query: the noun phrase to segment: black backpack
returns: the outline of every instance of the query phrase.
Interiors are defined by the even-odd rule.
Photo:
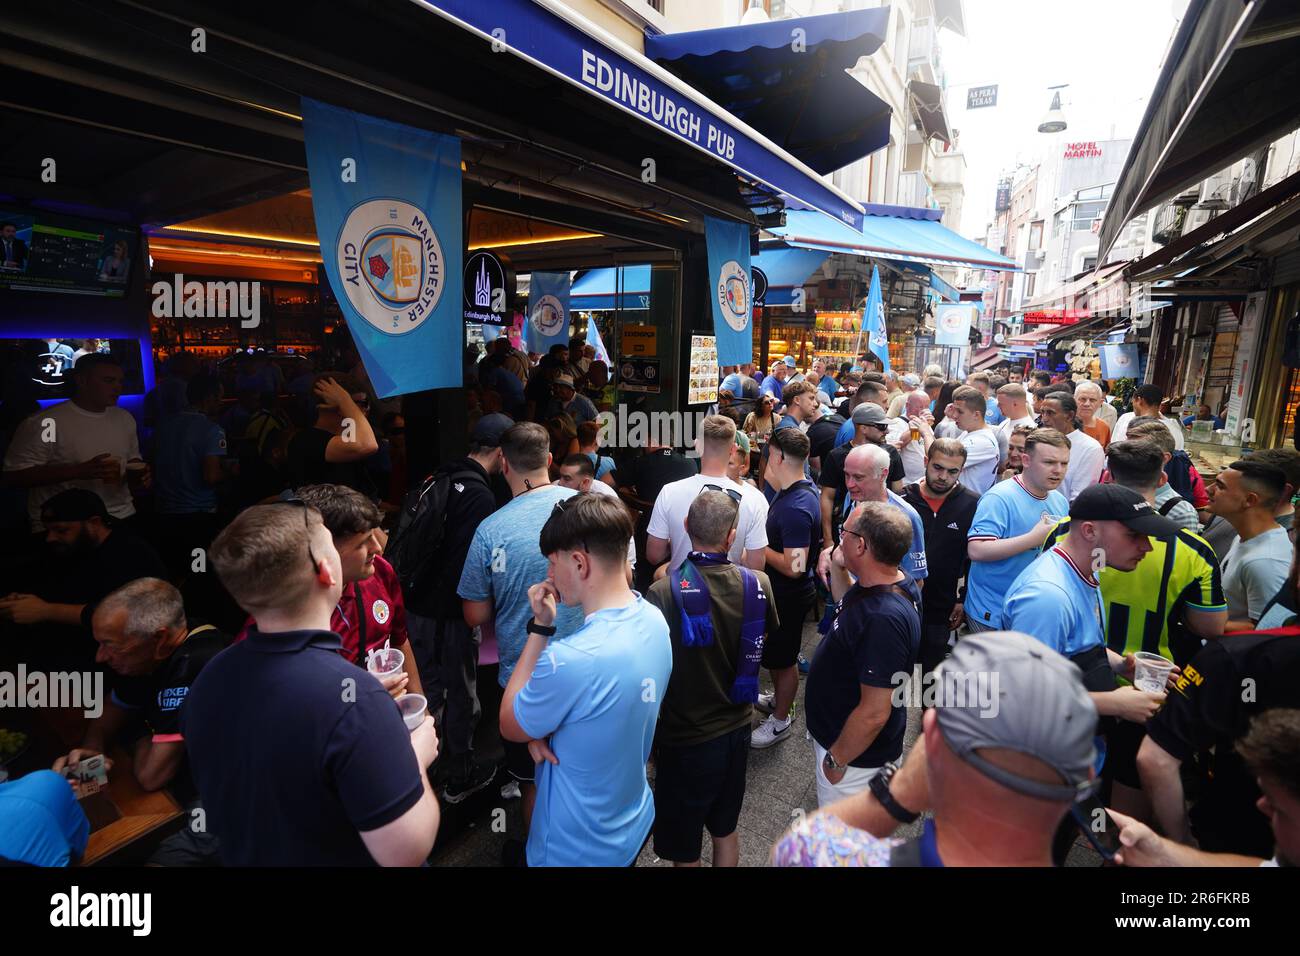
[[[408,595],[426,593],[436,582],[442,563],[438,558],[446,535],[447,506],[455,484],[474,481],[487,486],[480,472],[467,469],[440,470],[427,478],[420,488],[410,491],[404,500],[400,519],[385,549],[385,557],[396,571],[404,593]]]

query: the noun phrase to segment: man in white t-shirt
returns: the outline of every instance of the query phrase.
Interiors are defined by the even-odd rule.
[[[151,475],[141,459],[135,420],[129,412],[115,405],[122,392],[123,370],[110,355],[98,354],[84,356],[71,371],[75,392],[70,400],[37,412],[25,419],[17,428],[4,458],[3,470],[7,484],[28,489],[28,508],[32,531],[41,532],[41,504],[59,492],[77,487],[97,493],[113,518],[127,518],[135,514],[132,491],[127,482],[127,462],[140,463],[133,471],[134,484],[142,489],[148,487]]]
[[[1001,461],[1006,461],[1011,437],[1016,427],[1020,425],[1037,426],[1037,422],[1031,414],[1028,402],[1029,396],[1023,385],[1019,383],[1013,382],[1002,386],[997,390],[996,399],[999,409],[1003,416],[1003,420],[997,428],[997,436],[999,444]]]
[[[688,556],[691,546],[685,524],[688,511],[693,501],[705,487],[712,486],[729,494],[740,502],[736,538],[729,554],[730,560],[760,571],[765,564],[767,503],[762,494],[745,494],[744,487],[727,477],[727,468],[735,443],[735,423],[722,415],[705,417],[698,446],[701,453],[700,474],[665,484],[655,501],[647,529],[646,556],[653,565],[660,566],[656,576],[663,573],[667,566],[676,567]]]
[[[613,498],[621,502],[617,492],[607,483],[595,479],[595,469],[589,457],[583,453],[576,453],[563,460],[555,484],[572,489],[580,493],[589,493]],[[636,557],[635,540],[629,542],[628,551],[628,568],[634,571],[636,566]]]
[[[1137,417],[1145,416],[1159,419],[1165,423],[1174,439],[1177,450],[1183,450],[1185,441],[1182,427],[1178,420],[1160,415],[1160,407],[1164,399],[1162,390],[1154,384],[1144,384],[1135,389],[1131,398],[1133,411],[1119,416],[1112,429],[1111,442],[1125,441],[1128,425]]]
[[[971,386],[963,386],[953,393],[953,402],[956,412],[956,424],[963,431],[958,439],[967,452],[966,461],[959,478],[959,483],[982,495],[997,480],[997,468],[1001,458],[1000,447],[995,430],[987,424],[986,417],[987,400],[979,389]]]
[[[1060,486],[1061,491],[1070,503],[1086,488],[1099,482],[1105,466],[1105,453],[1100,443],[1077,427],[1077,403],[1069,391],[1051,392],[1039,402],[1039,412],[1044,427],[1053,428],[1065,435],[1071,447],[1067,476]]]

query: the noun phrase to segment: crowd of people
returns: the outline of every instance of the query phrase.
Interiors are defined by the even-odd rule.
[[[180,352],[145,403],[144,428],[119,404],[123,371],[108,353],[87,353],[72,366],[73,398],[20,420],[4,438],[6,504],[22,501],[27,532],[5,572],[17,586],[0,600],[0,636],[32,668],[103,671],[112,695],[79,744],[49,769],[0,784],[0,803],[46,809],[0,823],[0,857],[23,863],[66,864],[86,847],[72,768],[121,747],[142,789],[166,789],[206,821],[162,840],[151,861],[165,865],[421,865],[429,859],[445,810],[494,785],[522,802],[522,826],[504,845],[507,866],[633,865],[645,847],[676,866],[700,865],[707,832],[713,866],[736,866],[750,752],[791,740],[801,681],[819,810],[795,822],[769,852],[775,865],[1056,865],[1083,839],[1123,865],[1289,865],[1300,858],[1300,554],[1294,542],[1300,451],[1254,450],[1212,476],[1199,474],[1160,388],[1143,384],[1120,406],[1103,381],[1074,381],[1042,371],[948,379],[938,366],[897,374],[867,353],[858,363],[727,367],[693,446],[603,447],[614,395],[607,368],[581,340],[530,356],[503,338],[466,354],[468,453],[425,476],[410,473],[400,405],[378,401],[359,365],[286,377],[268,361],[245,363],[235,379]],[[1110,847],[1078,822],[1087,800],[1109,808]],[[501,738],[499,762],[481,752],[485,726]],[[919,735],[907,746],[912,697],[923,707]],[[902,840],[894,831],[925,816],[920,835]]]

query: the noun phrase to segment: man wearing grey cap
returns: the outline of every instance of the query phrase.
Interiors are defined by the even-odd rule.
[[[983,632],[961,639],[924,692],[935,704],[923,715],[921,735],[901,768],[889,765],[873,778],[868,790],[837,802],[795,824],[776,845],[771,859],[780,866],[1052,866],[1053,839],[1074,802],[1091,791],[1095,753],[1093,738],[1097,714],[1076,666],[1027,635],[1013,632]],[[919,837],[906,841],[887,838],[900,823],[911,823],[925,810],[933,811]]]

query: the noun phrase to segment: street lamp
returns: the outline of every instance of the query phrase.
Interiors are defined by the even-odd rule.
[[[1060,96],[1059,90],[1063,88],[1068,84],[1048,88],[1055,91],[1049,110],[1044,116],[1038,127],[1040,133],[1052,134],[1064,131],[1067,127],[1067,123],[1061,109]]]

